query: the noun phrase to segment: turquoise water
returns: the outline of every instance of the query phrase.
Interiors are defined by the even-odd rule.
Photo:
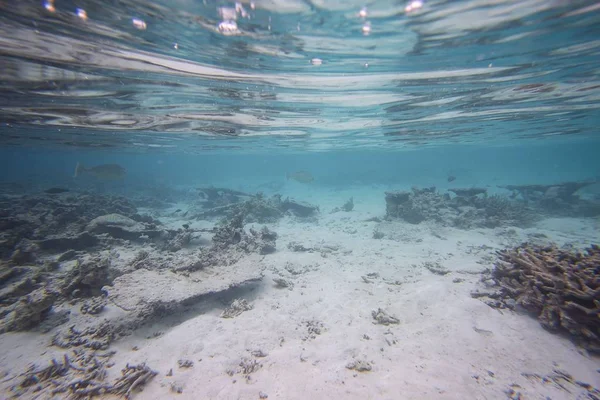
[[[600,15],[594,2],[526,1],[514,2],[429,2],[412,12],[405,12],[406,3],[393,1],[356,2],[280,1],[241,3],[236,13],[234,3],[206,1],[127,1],[118,3],[21,1],[16,4],[3,3],[1,16],[2,144],[32,147],[54,147],[67,150],[101,148],[113,156],[118,151],[152,153],[203,154],[229,150],[229,154],[276,152],[371,151],[397,152],[468,143],[477,146],[528,146],[586,139],[597,147],[598,99],[598,45]],[[236,31],[219,30],[219,25],[235,19]],[[85,11],[85,19],[76,14],[78,8]]]

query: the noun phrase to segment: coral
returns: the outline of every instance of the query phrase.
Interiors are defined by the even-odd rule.
[[[266,199],[261,195],[257,195],[245,201],[235,202],[204,209],[192,217],[198,219],[214,216],[224,215],[230,218],[241,213],[245,221],[265,223],[270,222],[275,222],[283,216],[283,212],[281,209],[281,201],[280,196],[274,196],[270,199]]]
[[[483,188],[455,188],[453,189],[448,189],[448,191],[452,192],[458,196],[459,197],[474,197],[479,195],[482,194],[486,195],[487,193],[487,189]]]
[[[347,369],[354,370],[360,372],[367,372],[372,370],[372,367],[370,363],[366,361],[362,360],[353,360],[353,361],[347,364],[346,367]]]
[[[50,364],[42,369],[33,365],[22,376],[21,383],[13,389],[17,396],[22,395],[29,391],[37,392],[40,398],[53,398],[60,393],[62,398],[77,399],[87,399],[97,396],[101,396],[109,394],[130,399],[136,389],[140,388],[158,373],[152,370],[144,364],[136,365],[127,365],[122,371],[122,376],[115,380],[113,384],[103,383],[107,375],[107,361],[101,359],[111,357],[113,353],[101,354],[90,352],[76,351],[72,360],[66,353],[61,360],[53,359]]]
[[[240,315],[242,312],[252,310],[253,306],[244,299],[235,299],[230,306],[223,311],[220,316],[222,318],[232,318]]]
[[[376,310],[372,311],[372,316],[375,321],[374,324],[388,325],[393,324],[399,324],[399,320],[398,319],[394,317],[389,315],[387,312],[380,308],[377,309],[379,310]]]
[[[498,195],[495,195],[475,200],[475,206],[480,209],[484,209],[486,227],[495,227],[508,224],[514,226],[528,226],[537,220],[538,216],[535,212],[527,207],[524,203],[516,201],[512,201],[505,197]]]
[[[192,236],[192,231],[186,229],[178,232],[175,235],[172,239],[166,241],[164,247],[167,251],[174,252],[178,251],[186,247],[190,243]]]
[[[277,278],[273,278],[274,283],[277,288],[287,288],[290,290],[292,290],[294,286],[294,284],[292,281],[284,279],[285,278],[275,277]]]
[[[600,352],[600,279],[600,247],[593,245],[583,253],[558,249],[554,246],[538,246],[525,243],[517,248],[499,251],[499,260],[491,274],[500,287],[499,297],[501,301],[499,306],[505,305],[509,299],[515,300],[517,304],[537,316],[540,324],[552,332],[568,332],[574,340],[593,352]]]
[[[310,204],[305,202],[299,201],[293,199],[287,198],[282,202],[280,207],[283,212],[291,212],[294,216],[301,217],[309,217],[314,215],[319,212],[319,207]]]
[[[444,225],[454,226],[463,229],[469,229],[475,227],[486,227],[491,228],[506,225],[527,226],[537,219],[536,214],[519,201],[512,201],[507,198],[495,195],[491,196],[486,196],[486,189],[479,188],[457,189],[449,189],[459,195],[452,198],[447,194],[442,195],[435,191],[435,187],[421,189],[413,188],[411,192],[386,192],[386,218],[391,219],[398,218],[413,224],[418,224],[424,221],[432,221]]]
[[[439,195],[436,191],[435,187],[421,189],[413,188],[411,192],[385,192],[386,206],[386,218],[399,218],[412,224],[418,224],[426,220],[443,221],[442,216],[439,211],[447,207],[446,201],[450,199],[448,197]]]
[[[106,297],[100,296],[91,299],[87,301],[82,305],[80,309],[81,313],[86,314],[96,315],[102,312],[107,303]]]
[[[340,211],[349,212],[353,210],[354,208],[353,196],[341,207],[335,207],[331,212],[331,213],[335,213]]]
[[[117,335],[116,328],[106,321],[105,321],[96,326],[91,326],[81,331],[77,330],[74,325],[70,326],[66,331],[56,333],[52,340],[52,344],[60,348],[82,347],[96,350],[101,349],[107,349],[109,345]]]
[[[598,201],[592,201],[581,199],[577,193],[580,189],[596,183],[595,181],[580,181],[551,184],[507,185],[499,187],[512,191],[511,198],[520,199],[530,206],[544,212],[560,216],[580,216],[587,217],[600,215],[600,205]]]
[[[179,368],[189,368],[193,367],[194,363],[193,361],[186,359],[180,359],[179,361],[178,359],[178,364]]]
[[[19,331],[28,329],[39,324],[51,308],[57,296],[45,288],[39,288],[20,298],[20,300],[12,306],[12,310],[4,317],[4,321],[0,327],[0,331]]]
[[[276,248],[277,233],[269,230],[265,225],[259,232],[251,228],[248,235],[243,229],[244,223],[244,216],[241,212],[229,219],[225,219],[215,233],[213,237],[213,250],[222,250],[229,249],[234,246],[245,252],[250,253],[268,254],[274,252]]]
[[[198,188],[198,190],[205,201],[206,205],[212,208],[216,207],[244,201],[245,199],[254,197],[253,195],[249,194],[243,192],[225,188],[208,187],[204,188]]]
[[[78,260],[76,266],[68,273],[63,281],[62,292],[66,297],[87,297],[96,296],[101,294],[101,288],[106,285],[110,285],[112,281],[110,271],[110,258],[97,257],[88,261],[82,261]]]
[[[322,334],[325,329],[323,323],[317,320],[306,320],[301,323],[306,327],[307,334],[302,339],[303,341],[316,339],[316,337]]]

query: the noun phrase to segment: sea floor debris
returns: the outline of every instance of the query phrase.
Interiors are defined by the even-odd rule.
[[[42,367],[33,365],[20,377],[21,381],[12,389],[15,396],[32,395],[37,398],[47,398],[60,394],[61,397],[77,400],[109,394],[120,396],[126,399],[131,399],[136,391],[142,389],[144,385],[152,379],[158,373],[144,364],[134,365],[127,364],[121,371],[121,376],[112,383],[106,382],[108,361],[115,352],[99,353],[91,351],[73,350],[73,358],[65,353],[61,359],[52,359],[49,365]]]

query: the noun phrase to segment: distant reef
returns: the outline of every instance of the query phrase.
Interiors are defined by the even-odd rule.
[[[482,227],[493,228],[501,226],[513,226],[526,227],[543,217],[567,216],[572,217],[591,217],[600,215],[600,201],[585,200],[578,196],[577,191],[596,182],[565,182],[552,185],[515,185],[501,186],[501,188],[510,191],[510,195],[488,194],[487,188],[478,187],[458,188],[451,188],[445,193],[440,193],[435,187],[423,188],[414,188],[410,191],[385,192],[386,219],[399,219],[412,224],[418,224],[424,221],[433,221],[441,225],[467,229]]]

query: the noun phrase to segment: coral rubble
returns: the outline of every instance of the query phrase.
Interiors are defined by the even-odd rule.
[[[53,359],[49,365],[42,368],[32,365],[28,371],[23,374],[20,383],[13,388],[14,395],[21,396],[25,394],[44,393],[53,398],[59,393],[61,397],[72,399],[87,399],[97,396],[112,394],[123,398],[130,399],[135,391],[140,389],[158,373],[144,364],[136,365],[127,365],[122,371],[122,375],[111,384],[105,382],[107,375],[107,359],[111,357],[112,353],[101,354],[87,351],[75,351],[72,359],[65,353],[62,360]]]

